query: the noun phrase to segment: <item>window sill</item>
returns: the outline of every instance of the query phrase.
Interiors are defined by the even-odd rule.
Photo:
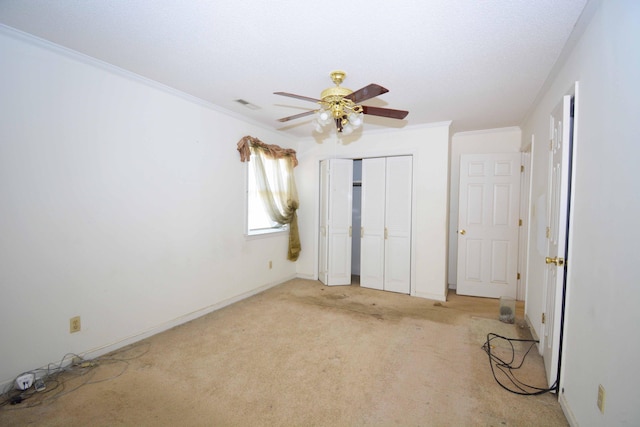
[[[249,233],[245,233],[245,239],[248,240],[259,239],[271,237],[275,237],[280,236],[284,234],[288,234],[289,230],[287,227],[283,229],[271,229],[259,230],[253,231]]]

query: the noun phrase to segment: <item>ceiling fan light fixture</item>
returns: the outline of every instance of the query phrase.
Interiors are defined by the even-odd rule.
[[[350,114],[349,113],[348,119],[351,125],[357,128],[358,127],[362,124],[363,120],[362,115],[364,114],[360,113],[356,113],[354,112]]]
[[[351,99],[343,97],[353,92],[351,90],[339,87],[335,87],[323,91],[323,96],[319,103],[321,107],[319,111],[317,122],[323,126],[328,125],[331,121],[335,122],[337,132],[344,132],[344,126],[350,123],[350,129],[352,130],[360,126],[363,122],[362,117],[363,107],[355,103]],[[346,95],[335,94],[339,92]]]
[[[328,124],[331,120],[331,112],[323,108],[318,112],[318,122],[323,125]]]
[[[408,113],[408,111],[375,107],[361,106],[361,102],[388,92],[386,88],[374,83],[368,85],[355,91],[340,86],[346,76],[345,71],[334,71],[329,75],[336,86],[323,90],[319,99],[283,92],[273,92],[275,94],[313,102],[318,104],[320,108],[280,119],[277,120],[282,122],[315,114],[314,127],[317,132],[322,132],[322,127],[333,121],[338,133],[350,133],[363,124],[363,114],[400,119],[404,119]]]
[[[354,127],[350,124],[347,121],[347,124],[343,125],[341,132],[346,135],[348,135],[352,133],[354,129]]]

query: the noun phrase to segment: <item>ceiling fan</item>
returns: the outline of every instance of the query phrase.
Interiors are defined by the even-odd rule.
[[[281,123],[308,116],[317,113],[316,130],[321,133],[323,125],[334,122],[338,132],[349,133],[362,124],[362,115],[365,114],[396,119],[403,119],[408,115],[408,111],[360,105],[362,102],[388,92],[388,89],[373,83],[355,91],[340,86],[347,75],[344,71],[336,70],[329,75],[336,86],[325,89],[319,99],[283,92],[274,92],[274,94],[313,102],[319,104],[321,108],[278,119]]]

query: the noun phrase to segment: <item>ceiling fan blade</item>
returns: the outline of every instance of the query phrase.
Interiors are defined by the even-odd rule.
[[[298,95],[285,92],[274,92],[274,94],[284,96],[290,97],[302,100],[313,102],[315,103],[320,102],[320,100],[314,98]]]
[[[365,114],[384,117],[392,118],[397,119],[403,119],[407,116],[409,112],[404,110],[399,110],[384,108],[368,106],[362,105],[364,115]]]
[[[294,115],[278,119],[279,122],[285,122],[299,118],[307,116],[314,114],[318,110],[310,110],[312,111],[308,111]]]
[[[376,84],[372,83],[348,95],[343,97],[349,99],[358,105],[361,102],[372,98],[388,92],[388,89]]]

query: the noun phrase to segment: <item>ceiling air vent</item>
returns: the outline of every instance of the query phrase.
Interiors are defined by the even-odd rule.
[[[241,99],[237,99],[234,101],[246,107],[247,108],[254,110],[260,109],[260,107],[245,100]]]

